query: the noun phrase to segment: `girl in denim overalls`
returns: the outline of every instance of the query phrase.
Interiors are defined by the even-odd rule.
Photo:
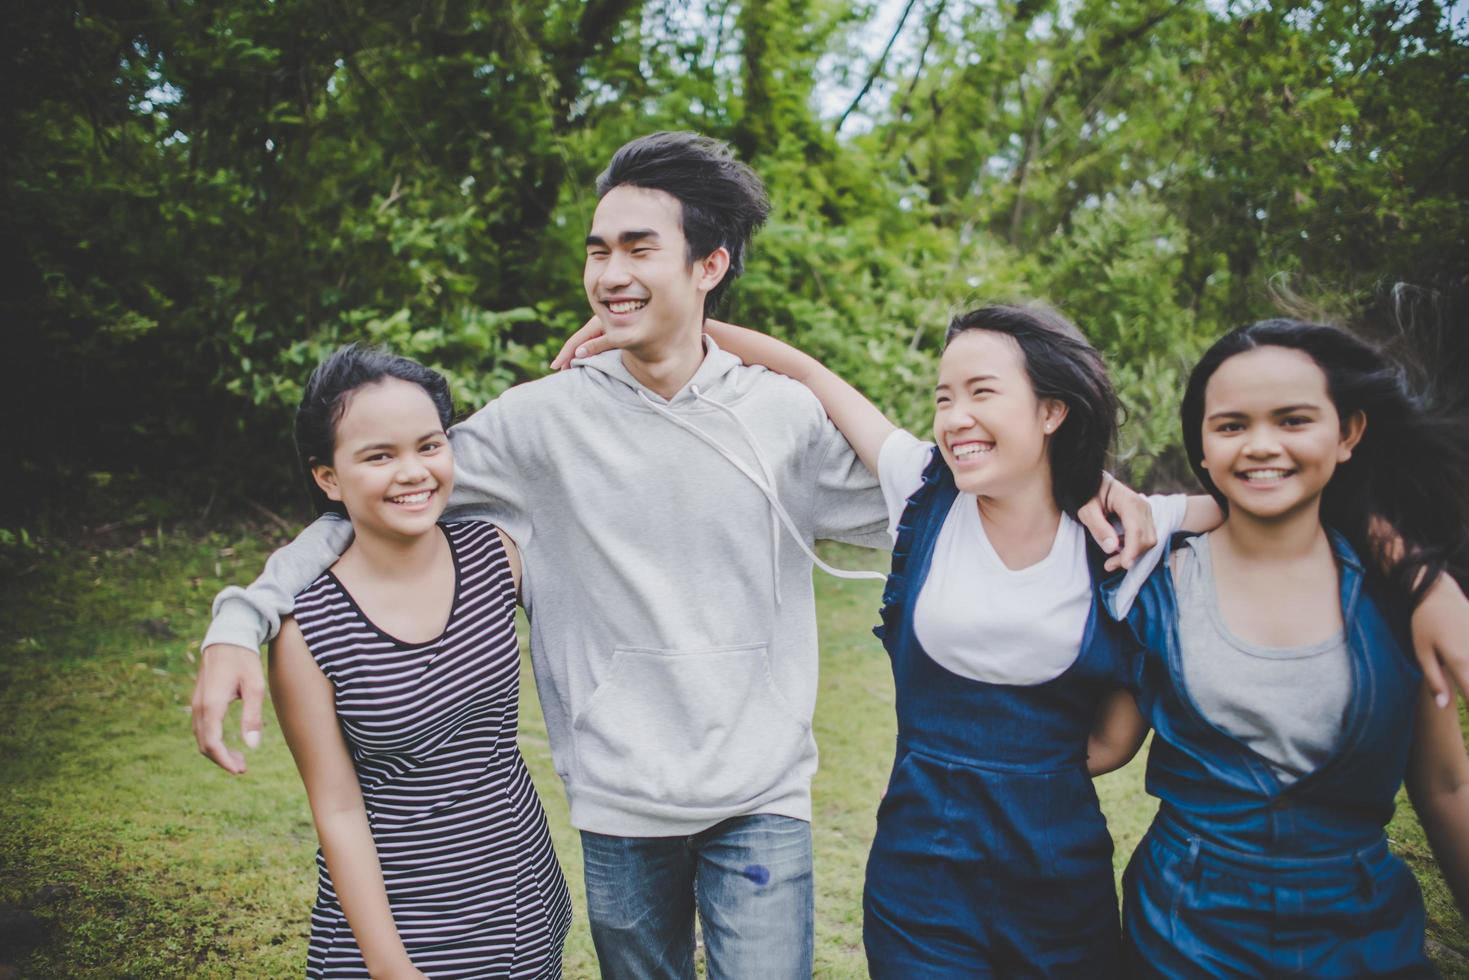
[[[1100,358],[1070,323],[1047,309],[992,306],[963,315],[951,324],[936,391],[933,444],[896,429],[866,400],[812,360],[762,335],[716,324],[707,327],[720,346],[808,383],[868,467],[880,475],[896,545],[879,630],[893,663],[898,724],[897,760],[879,814],[864,890],[864,944],[875,977],[1069,976],[1103,978],[1120,974],[1121,958],[1111,839],[1089,777],[1125,762],[1137,746],[1112,733],[1124,679],[1123,630],[1100,609],[1096,587],[1109,560],[1087,540],[1076,514],[1097,493],[1135,514],[1128,536],[1134,549],[1148,544],[1149,521],[1166,531],[1217,524],[1220,514],[1208,498],[1140,498],[1121,487],[1104,488],[1103,463],[1115,431],[1116,400]],[[1132,565],[1127,581],[1138,587],[1162,551],[1160,544]]]
[[[1163,804],[1125,873],[1124,941],[1131,971],[1140,976],[1432,976],[1423,951],[1424,909],[1417,885],[1404,863],[1389,852],[1383,830],[1406,774],[1411,799],[1462,911],[1469,902],[1469,766],[1456,712],[1435,707],[1409,654],[1407,613],[1430,588],[1454,588],[1445,571],[1464,574],[1469,558],[1465,435],[1430,421],[1406,395],[1399,375],[1376,351],[1337,329],[1276,319],[1240,329],[1217,342],[1193,372],[1183,401],[1184,442],[1198,477],[1229,513],[1223,527],[1181,546],[1148,580],[1126,620],[1143,647],[1136,674],[1141,712],[1155,730],[1147,787]],[[1374,548],[1368,515],[1384,519],[1401,536]],[[1394,564],[1390,579],[1375,569]]]

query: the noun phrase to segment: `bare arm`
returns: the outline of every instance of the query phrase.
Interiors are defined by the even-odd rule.
[[[762,333],[719,321],[708,320],[704,329],[719,346],[741,358],[745,363],[759,365],[798,381],[810,389],[866,467],[875,475],[878,471],[878,459],[882,445],[896,427],[861,393],[814,358],[790,345]]]
[[[522,576],[522,563],[520,554],[515,543],[505,531],[497,527],[496,531],[505,550],[512,577],[513,582],[517,596],[519,596]]]
[[[1219,527],[1224,521],[1225,516],[1223,510],[1214,498],[1206,494],[1195,494],[1188,497],[1186,513],[1180,529],[1191,533],[1209,532]]]
[[[1462,693],[1469,698],[1469,600],[1453,577],[1441,572],[1412,613],[1411,630],[1415,653],[1429,686],[1435,695],[1434,702],[1440,709],[1449,707],[1453,702],[1451,682],[1445,678],[1445,670]]]
[[[1462,915],[1469,919],[1469,761],[1457,711],[1433,710],[1431,690],[1425,683],[1417,718],[1417,726],[1407,780],[1409,794],[1442,872]]]
[[[270,686],[280,724],[306,788],[326,863],[343,910],[372,977],[419,978],[424,976],[412,964],[395,927],[357,776],[335,712],[333,689],[310,654],[295,621],[286,619],[270,649],[269,668]]]
[[[1148,731],[1148,725],[1142,717],[1132,694],[1124,689],[1112,692],[1102,703],[1088,741],[1087,754],[1088,774],[1094,777],[1121,768],[1135,756]]]

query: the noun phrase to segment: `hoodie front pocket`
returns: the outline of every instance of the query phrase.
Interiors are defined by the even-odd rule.
[[[721,807],[749,802],[783,782],[805,758],[810,737],[809,721],[796,716],[775,687],[765,644],[750,644],[691,651],[630,647],[615,648],[609,672],[573,725],[579,782],[603,792],[684,807]]]

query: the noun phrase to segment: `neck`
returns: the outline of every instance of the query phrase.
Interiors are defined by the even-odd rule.
[[[702,316],[697,323],[679,331],[675,337],[656,348],[623,349],[622,363],[637,381],[665,399],[670,399],[690,381],[703,361]]]
[[[360,569],[379,579],[415,581],[433,569],[442,558],[442,551],[448,545],[443,534],[436,526],[427,533],[410,537],[378,534],[370,530],[360,530],[354,538],[349,554]]]
[[[1324,546],[1330,546],[1321,520],[1318,497],[1312,504],[1292,513],[1269,519],[1258,518],[1232,507],[1225,521],[1214,533],[1217,541],[1232,553],[1252,562],[1291,562],[1311,556]]]
[[[978,508],[988,530],[998,531],[1011,540],[1044,536],[1054,539],[1061,513],[1056,504],[1047,472],[1039,472],[1035,480],[1029,481],[1025,486],[1001,496],[978,496]]]

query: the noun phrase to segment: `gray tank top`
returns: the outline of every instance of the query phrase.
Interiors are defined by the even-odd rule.
[[[1341,738],[1352,684],[1348,649],[1342,632],[1313,645],[1286,648],[1257,646],[1232,634],[1220,614],[1208,535],[1190,537],[1176,567],[1175,582],[1179,600],[1183,678],[1187,691],[1206,719],[1265,758],[1283,783],[1290,784],[1323,764]]]

